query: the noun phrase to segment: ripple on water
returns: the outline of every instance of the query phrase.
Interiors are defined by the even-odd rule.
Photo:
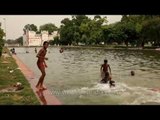
[[[160,67],[159,69],[160,61],[158,58],[159,54],[152,52],[145,51],[115,50],[94,49],[72,48],[66,49],[64,53],[62,54],[59,53],[59,48],[52,48],[47,56],[49,57],[49,61],[47,61],[48,67],[47,69],[45,82],[50,86],[51,86],[57,90],[64,90],[69,92],[73,91],[74,95],[68,96],[60,96],[60,99],[63,98],[63,102],[66,103],[70,101],[74,102],[74,100],[78,101],[82,104],[89,103],[103,103],[126,104],[142,104],[155,103],[159,103],[160,98],[159,93],[148,90],[145,86],[149,86],[154,88],[154,86],[158,86],[160,83],[159,76],[160,78]],[[117,80],[115,88],[111,88],[107,85],[97,84],[97,82],[100,78],[100,66],[105,58],[107,58],[112,70],[113,79]],[[28,54],[25,53],[26,49],[24,48],[16,48],[17,56],[28,66],[33,70],[35,74],[40,75],[40,71],[38,69],[36,65],[37,58],[35,57],[34,48],[29,48],[30,53]],[[130,71],[133,70],[137,73],[134,77],[130,77]],[[84,99],[81,102],[78,98],[80,96],[81,100]],[[25,58],[33,58],[29,60]],[[77,92],[79,95],[76,96]]]

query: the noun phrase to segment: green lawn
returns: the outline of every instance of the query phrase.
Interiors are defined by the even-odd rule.
[[[12,57],[9,57],[5,58],[5,62],[6,61],[10,63],[2,63],[4,60],[4,58],[2,56],[0,59],[0,105],[40,105],[40,103],[33,92],[33,91],[30,86],[30,85],[22,73],[19,69],[17,69],[15,68],[19,68],[18,67],[15,61]],[[1,92],[1,90],[11,86],[15,84],[17,83],[15,82],[21,82],[24,88],[25,89],[19,90],[21,91],[11,92]],[[13,73],[8,72],[13,69],[16,69]],[[6,48],[2,49],[8,52],[6,53],[9,53],[8,49]]]

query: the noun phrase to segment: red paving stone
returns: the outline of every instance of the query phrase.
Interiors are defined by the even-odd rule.
[[[32,89],[33,89],[34,92],[37,98],[38,98],[42,105],[62,105],[62,103],[53,95],[51,91],[47,89],[48,90],[42,90],[44,91],[40,90],[38,91],[35,86],[36,86],[37,80],[36,82],[36,78],[32,70],[28,69],[30,68],[26,66],[16,55],[12,55],[12,56],[16,61],[17,64],[21,71],[24,75],[30,84]]]

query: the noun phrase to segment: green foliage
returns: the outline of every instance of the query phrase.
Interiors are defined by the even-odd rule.
[[[49,43],[51,45],[56,45],[54,44],[58,45],[59,43],[59,37],[57,36],[53,38],[55,39],[54,40],[50,40]]]
[[[5,42],[8,44],[16,44],[23,45],[23,37],[21,35],[20,37],[14,40],[10,39],[9,39]]]
[[[78,43],[82,43],[87,45],[98,44],[103,41],[103,36],[102,25],[107,22],[106,17],[102,18],[99,15],[95,16],[93,20],[84,15],[76,15],[71,17],[73,18],[71,20],[67,18],[66,18],[60,22],[62,23],[60,30],[60,40],[61,44],[69,44],[78,45]]]
[[[50,35],[54,30],[55,32],[57,30],[57,27],[54,25],[56,24],[49,23],[47,24],[41,25],[40,27],[40,31],[48,31]]]
[[[23,45],[23,37],[21,36],[15,40],[15,42],[21,45]]]
[[[3,38],[5,35],[5,34],[1,28],[0,29],[0,57],[1,57],[4,44],[4,42]]]
[[[50,44],[71,45],[77,45],[81,44],[88,45],[100,45],[102,42],[107,45],[114,44],[123,45],[124,43],[127,47],[134,46],[138,47],[140,46],[145,47],[143,46],[149,42],[154,46],[160,46],[160,15],[122,15],[122,17],[121,21],[114,23],[110,24],[106,24],[108,23],[107,17],[101,17],[100,15],[96,15],[93,19],[90,18],[85,15],[73,15],[71,19],[67,18],[63,19],[61,22],[62,25],[58,29],[54,24],[50,23],[40,26],[40,30],[37,33],[43,30],[49,31],[50,34],[54,31],[58,31],[59,35],[60,33],[60,38],[56,37],[53,41],[49,41],[52,43]],[[33,25],[27,25],[24,27],[29,27],[29,30],[31,26],[32,26],[32,30],[34,25],[32,24]]]
[[[37,32],[37,30],[38,30],[36,25],[32,24],[28,24],[24,26],[24,29],[26,29]]]
[[[151,42],[153,46],[160,46],[160,19],[158,16],[157,18],[146,21],[143,23],[142,36],[146,43],[147,42]]]

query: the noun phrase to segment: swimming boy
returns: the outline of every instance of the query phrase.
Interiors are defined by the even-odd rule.
[[[58,51],[61,53],[63,53],[64,49],[62,48]]]
[[[37,53],[37,48],[35,48],[35,53]]]

